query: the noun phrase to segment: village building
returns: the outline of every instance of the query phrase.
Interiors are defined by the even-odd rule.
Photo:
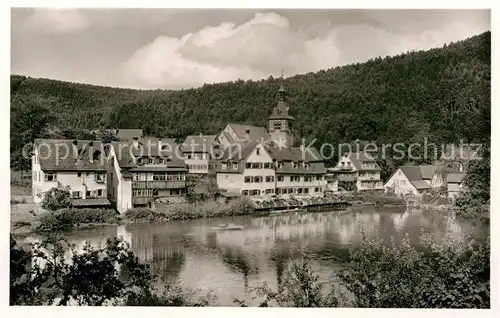
[[[123,141],[130,141],[134,139],[139,139],[143,138],[143,130],[141,129],[115,129],[114,133],[118,140]]]
[[[327,173],[325,174],[326,186],[325,190],[326,192],[335,193],[339,192],[339,175],[334,169],[332,172],[332,168],[327,168]]]
[[[383,191],[383,183],[380,177],[380,173],[381,169],[373,156],[366,152],[361,151],[359,152],[348,152],[341,156],[335,166],[329,170],[330,173],[335,175],[338,181],[338,188],[344,191]]]
[[[392,191],[397,195],[411,195],[418,196],[432,189],[438,189],[445,186],[445,171],[443,166],[429,165],[420,165],[418,166],[401,166],[394,172],[384,185],[385,191]]]
[[[447,190],[449,198],[455,199],[459,196],[464,189],[464,187],[463,183],[466,176],[466,174],[464,173],[449,173],[446,177]]]
[[[323,160],[314,149],[310,152],[304,151],[298,147],[286,148],[281,148],[274,146],[264,145],[255,141],[250,141],[239,144],[234,144],[225,150],[224,155],[217,167],[217,186],[225,192],[235,194],[235,196],[243,195],[252,197],[267,198],[275,196],[285,197],[296,196],[323,196],[326,186],[326,181],[325,177],[326,171]]]
[[[45,193],[53,188],[67,189],[70,193],[73,207],[104,207],[110,205],[106,191],[108,182],[106,174],[107,168],[107,161],[105,160],[103,144],[99,141],[83,140],[71,140],[37,139],[34,143],[32,158],[32,186],[33,202],[40,203],[43,199]]]
[[[292,147],[294,142],[292,131],[294,119],[289,113],[289,109],[287,105],[283,85],[281,85],[278,94],[278,102],[268,120],[268,131],[263,127],[234,124],[228,124],[225,128],[217,137],[224,149],[224,153],[217,166],[216,173],[217,185],[227,195],[243,195],[252,197],[293,196],[323,196],[326,186],[326,170],[323,159],[314,148],[301,149],[300,147]]]
[[[161,199],[174,202],[179,200],[185,192],[187,169],[183,157],[179,153],[177,146],[172,139],[136,139],[129,142],[112,142],[110,147],[108,156],[110,163],[110,168],[108,174],[108,196],[119,212],[123,213],[128,209],[134,207],[152,207],[157,199]]]
[[[269,135],[264,127],[240,124],[230,123],[216,136],[216,139],[223,148],[224,149],[229,147],[235,143],[241,143],[247,141],[253,141],[264,142],[269,139]]]
[[[216,160],[221,156],[222,148],[217,139],[217,135],[205,135],[202,134],[196,135],[187,136],[182,144],[181,149],[185,162],[188,167],[190,174],[207,175],[215,175]]]

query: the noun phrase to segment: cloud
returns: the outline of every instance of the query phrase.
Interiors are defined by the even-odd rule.
[[[76,9],[55,9],[35,8],[30,16],[26,19],[25,23],[28,28],[33,31],[51,33],[63,33],[86,29],[90,24],[88,20]]]
[[[171,88],[198,86],[203,84],[241,79],[259,79],[266,78],[270,75],[279,76],[282,68],[289,74],[312,72],[345,64],[365,61],[373,57],[399,54],[411,50],[428,49],[441,46],[446,42],[457,41],[485,31],[481,26],[472,26],[466,22],[454,21],[442,24],[417,32],[402,34],[383,27],[366,24],[356,24],[340,25],[318,20],[318,25],[310,25],[307,29],[292,28],[288,19],[275,13],[268,13],[257,13],[249,20],[238,25],[230,22],[223,22],[216,26],[210,26],[180,37],[160,36],[150,43],[138,49],[123,66],[122,71],[125,79],[129,85],[146,87]]]

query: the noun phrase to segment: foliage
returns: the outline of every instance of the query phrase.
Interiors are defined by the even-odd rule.
[[[489,279],[489,240],[484,244],[475,245],[469,239],[459,240],[448,237],[443,244],[436,244],[428,234],[423,234],[420,239],[426,251],[420,252],[410,245],[408,236],[399,244],[392,243],[391,247],[387,247],[379,240],[363,240],[359,249],[351,251],[350,261],[340,275],[343,284],[354,297],[354,307],[392,307],[415,308],[489,308],[490,304]]]
[[[41,203],[41,207],[46,210],[52,211],[56,211],[63,208],[67,208],[71,206],[71,194],[69,190],[69,187],[65,188],[59,188],[55,187],[44,193],[44,196]]]
[[[167,283],[166,285],[156,289],[142,289],[135,291],[129,293],[123,303],[125,306],[177,306],[200,307],[208,306],[215,301],[216,297],[210,292],[202,296],[197,296],[197,292],[180,286],[179,284]]]
[[[177,284],[170,283],[161,288],[152,287],[157,283],[155,276],[151,274],[149,266],[140,263],[126,243],[117,238],[108,238],[104,247],[96,248],[87,244],[81,252],[76,252],[75,247],[61,237],[53,236],[39,243],[31,244],[31,250],[27,251],[18,245],[11,234],[10,241],[10,305],[88,305],[92,306],[109,305],[152,306],[206,306],[216,300],[211,292],[201,297],[196,297],[195,292],[182,287]],[[67,252],[70,251],[71,259],[67,259]]]
[[[460,196],[457,199],[455,203],[460,209],[458,215],[469,218],[474,218],[482,215],[484,212],[483,205],[489,205],[490,199],[490,191],[491,151],[488,145],[480,154],[482,159],[473,161],[470,165],[466,176],[463,182],[464,189]]]
[[[160,211],[154,210],[147,208],[131,208],[126,211],[124,215],[125,219],[133,223],[146,222],[160,221],[164,221],[164,222],[169,220],[168,216],[164,213]]]
[[[108,239],[104,248],[96,248],[86,245],[82,253],[77,253],[72,245],[60,238],[54,237],[42,242],[31,244],[31,252],[25,252],[23,248],[18,247],[11,235],[10,292],[10,305],[66,305],[70,304],[85,305],[102,305],[111,300],[125,296],[128,290],[133,287],[145,288],[152,277],[145,265],[140,264],[127,245],[117,238]],[[117,265],[121,268],[122,272],[133,274],[124,279],[120,277]],[[72,251],[71,261],[67,263],[65,256],[67,249]]]
[[[119,220],[117,212],[112,209],[86,208],[66,208],[41,214],[34,223],[34,229],[38,232],[66,232],[74,229],[74,228],[84,224],[116,224]]]
[[[430,51],[409,52],[398,56],[372,59],[366,62],[291,77],[284,80],[292,115],[296,118],[295,134],[308,142],[316,138],[315,147],[327,142],[350,142],[354,140],[373,140],[380,144],[422,142],[425,136],[433,143],[458,142],[462,138],[466,142],[485,142],[489,139],[491,123],[490,91],[491,63],[491,32],[486,33]],[[228,122],[237,122],[266,126],[268,117],[275,105],[279,80],[273,78],[257,81],[239,81],[204,85],[199,88],[176,91],[164,90],[138,90],[113,88],[43,79],[28,78],[12,75],[11,93],[19,97],[11,100],[11,109],[16,112],[29,102],[40,100],[53,102],[50,109],[56,118],[54,125],[62,130],[84,128],[142,128],[145,134],[160,137],[183,138],[189,134],[214,134],[220,132]],[[383,165],[382,177],[389,176],[395,161]],[[17,139],[16,135],[12,130],[11,139]],[[12,141],[14,151],[19,144]],[[30,125],[30,121],[22,121],[26,125]],[[32,137],[38,136],[34,130]]]
[[[26,199],[27,198],[23,197],[19,200],[15,199],[17,198],[11,197],[10,202],[11,205],[19,204],[23,204],[26,203]]]
[[[299,260],[292,260],[280,285],[277,292],[273,291],[266,282],[261,286],[251,289],[259,297],[264,297],[264,299],[259,305],[259,307],[270,307],[274,306],[283,307],[338,307],[339,301],[333,289],[329,294],[325,295],[323,287],[319,281],[319,277],[312,270],[308,256],[304,252]],[[239,299],[235,299],[234,303],[238,303],[241,307],[246,307],[245,303]]]

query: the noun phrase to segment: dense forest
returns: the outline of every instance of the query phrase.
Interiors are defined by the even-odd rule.
[[[359,140],[373,140],[379,143],[420,142],[425,136],[432,142],[481,142],[489,144],[491,120],[490,98],[491,58],[491,34],[487,32],[468,39],[426,51],[412,52],[392,57],[377,58],[364,62],[295,76],[284,79],[291,114],[296,118],[295,134],[307,140],[317,139],[316,145],[324,142],[337,143]],[[271,77],[258,81],[239,81],[205,85],[199,88],[179,90],[140,90],[112,88],[12,75],[11,80],[11,153],[19,153],[21,146],[33,138],[58,135],[69,136],[76,131],[110,128],[142,128],[147,135],[181,138],[189,134],[215,134],[229,122],[266,125],[268,117],[275,105],[280,79]]]

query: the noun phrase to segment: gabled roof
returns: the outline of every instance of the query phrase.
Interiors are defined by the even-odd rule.
[[[130,140],[134,138],[142,138],[143,136],[143,130],[141,129],[116,129],[115,133],[118,139],[123,140]]]
[[[376,160],[371,154],[366,152],[361,151],[359,152],[352,152],[348,154],[348,157],[352,163],[354,167],[358,170],[380,171],[381,169],[376,161]],[[371,162],[375,163],[375,168],[363,168],[363,162]]]
[[[234,131],[240,140],[245,140],[247,137],[247,131],[249,132],[248,135],[248,139],[252,141],[264,141],[269,139],[269,137],[265,127],[263,127],[248,125],[230,123],[229,125]]]
[[[108,167],[107,161],[105,157],[105,148],[101,141],[97,140],[77,140],[55,139],[35,139],[35,146],[38,151],[38,155],[40,166],[43,171],[106,171]]]
[[[238,162],[247,158],[252,152],[256,146],[260,144],[259,142],[255,141],[245,141],[243,142],[234,143],[227,147],[224,151],[224,153],[221,159],[221,162],[225,162],[229,161],[234,162]]]
[[[133,142],[128,142],[124,141],[118,142],[115,141],[111,143],[118,161],[121,168],[130,169],[139,167],[143,170],[154,169],[158,170],[158,168],[165,169],[174,168],[177,170],[181,168],[185,169],[185,163],[181,152],[177,149],[175,144],[168,144],[163,141],[161,143],[157,143],[151,142],[141,143],[143,142],[139,142],[136,148]],[[171,159],[165,164],[167,165],[159,164],[154,166],[142,165],[138,165],[135,159],[140,157],[161,157]]]
[[[430,188],[430,185],[424,180],[420,166],[400,166],[399,169],[404,173],[406,177],[410,182],[417,190],[421,190]],[[424,170],[425,170],[427,174],[429,169],[425,168]]]
[[[420,165],[419,168],[423,179],[427,179],[428,180],[432,179],[433,175],[437,172],[438,166],[434,165]]]
[[[447,175],[447,183],[462,183],[467,174],[464,173],[451,173]]]
[[[301,161],[308,162],[323,162],[324,160],[318,152],[314,147],[306,148],[303,149],[299,147],[280,147],[269,145],[264,146],[268,152],[273,159],[277,161],[292,161],[297,162]]]
[[[215,153],[219,153],[220,145],[216,139],[216,135],[191,135],[186,137],[186,138],[182,144],[182,152],[196,152]]]

